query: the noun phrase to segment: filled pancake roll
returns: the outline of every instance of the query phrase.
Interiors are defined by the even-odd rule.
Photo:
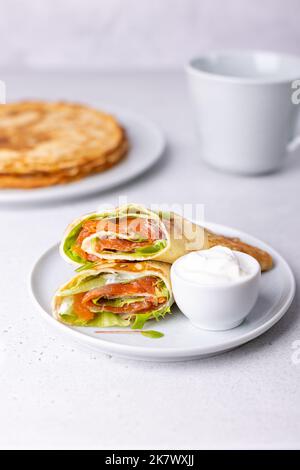
[[[168,263],[172,263],[181,256],[191,251],[196,251],[210,248],[217,245],[225,246],[234,250],[244,252],[256,258],[260,264],[262,271],[272,268],[272,257],[265,251],[247,244],[236,238],[232,238],[211,232],[205,228],[186,219],[180,215],[172,212],[153,211],[136,204],[129,204],[109,211],[99,212],[86,215],[76,220],[68,226],[60,247],[60,251],[65,260],[74,264],[86,266],[91,266],[100,259],[135,260],[140,261],[153,259]]]
[[[143,328],[145,322],[151,319],[159,320],[169,313],[173,300],[169,274],[171,266],[165,263],[148,261],[144,262],[133,262],[101,261],[92,269],[88,269],[75,276],[58,290],[54,297],[52,307],[54,317],[64,323],[75,326],[110,327],[117,326],[122,327]]]
[[[106,212],[92,213],[75,220],[67,229],[60,247],[61,254],[67,261],[80,265],[94,262],[101,259],[135,260],[140,261],[152,259],[171,263],[188,251],[206,248],[205,239],[205,232],[203,228],[173,213],[160,213],[149,210],[140,205],[131,204]]]

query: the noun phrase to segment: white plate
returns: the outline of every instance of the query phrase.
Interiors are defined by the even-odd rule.
[[[65,199],[78,198],[78,197],[101,192],[112,188],[138,176],[151,167],[162,155],[165,147],[165,139],[158,127],[153,123],[144,117],[132,112],[106,107],[101,108],[117,117],[119,121],[126,130],[131,145],[128,155],[118,164],[110,169],[98,174],[87,177],[77,182],[61,185],[52,186],[47,188],[40,188],[28,190],[18,190],[0,189],[0,203],[36,203],[46,201],[59,201]]]
[[[260,335],[270,328],[282,317],[289,307],[293,299],[295,291],[295,283],[293,275],[286,261],[272,248],[251,236],[227,227],[214,224],[204,224],[214,231],[233,237],[240,237],[246,242],[265,249],[273,256],[275,265],[271,271],[263,274],[259,297],[256,305],[243,324],[231,330],[220,332],[211,332],[195,328],[179,310],[175,305],[172,309],[173,314],[158,322],[154,321],[148,322],[146,328],[153,329],[163,332],[165,336],[159,339],[151,339],[138,335],[115,334],[97,335],[94,328],[87,328],[69,327],[52,318],[50,305],[53,294],[59,285],[67,281],[74,273],[71,267],[60,258],[57,245],[51,248],[41,256],[34,266],[31,274],[30,289],[43,317],[62,332],[78,340],[82,343],[106,353],[142,360],[161,361],[175,361],[201,358],[229,350],[249,341]]]

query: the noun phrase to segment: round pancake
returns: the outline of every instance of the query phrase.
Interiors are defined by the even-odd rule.
[[[106,156],[119,148],[124,140],[124,131],[115,119],[109,115],[84,105],[61,102],[23,102],[1,105],[0,110],[0,173],[18,175],[40,172],[57,173],[58,171],[87,164],[96,161],[106,165]]]
[[[86,163],[76,167],[69,168],[55,172],[46,173],[38,172],[30,174],[0,174],[0,188],[5,189],[28,189],[51,186],[52,185],[69,183],[80,179],[92,174],[104,171],[110,168],[126,156],[129,146],[127,141],[125,138],[119,148],[106,155],[105,161],[101,158],[92,162]]]

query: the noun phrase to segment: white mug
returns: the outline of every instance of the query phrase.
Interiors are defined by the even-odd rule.
[[[266,173],[276,170],[282,166],[286,155],[300,143],[300,137],[295,137],[300,98],[300,92],[296,89],[300,84],[300,58],[294,56],[265,52],[212,52],[192,60],[187,67],[188,80],[201,148],[201,155],[204,160],[215,167],[240,174],[255,174]],[[298,98],[295,103],[292,97]]]

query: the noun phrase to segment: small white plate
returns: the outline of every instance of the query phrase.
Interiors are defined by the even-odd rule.
[[[146,118],[135,113],[115,108],[107,107],[101,107],[101,108],[117,117],[118,120],[126,130],[130,143],[130,149],[127,156],[118,164],[110,169],[98,174],[89,176],[79,181],[67,184],[27,190],[9,189],[0,189],[0,203],[37,203],[47,201],[57,201],[95,194],[112,188],[138,176],[147,170],[162,156],[165,146],[165,140],[163,134],[156,125]]]
[[[272,248],[251,236],[233,229],[224,226],[213,224],[204,224],[210,229],[228,236],[239,237],[246,242],[266,250],[273,256],[275,267],[270,271],[263,274],[258,301],[251,313],[241,325],[231,330],[218,332],[211,332],[195,328],[176,306],[172,307],[173,315],[167,315],[161,322],[152,321],[147,323],[146,329],[153,329],[163,332],[165,336],[159,339],[152,339],[137,335],[124,334],[100,335],[95,333],[96,328],[87,328],[69,327],[52,318],[50,305],[52,296],[58,287],[75,274],[71,267],[61,259],[56,245],[43,254],[35,264],[31,273],[30,286],[33,297],[39,308],[40,313],[53,325],[66,334],[85,345],[106,353],[142,360],[161,361],[174,361],[187,360],[206,357],[232,349],[257,337],[273,326],[284,314],[288,309],[293,299],[295,292],[295,282],[292,272],[285,260]]]

